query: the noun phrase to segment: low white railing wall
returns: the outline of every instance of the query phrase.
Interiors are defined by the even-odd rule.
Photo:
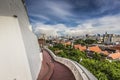
[[[84,76],[84,80],[94,80],[98,80],[95,76],[84,67],[75,61],[73,62],[78,66],[80,71],[82,70],[82,76]],[[87,78],[88,79],[86,79],[86,78]]]
[[[54,60],[65,65],[66,66],[71,70],[76,80],[97,80],[97,78],[91,74],[88,70],[76,62],[68,59],[56,56],[52,51],[47,48],[43,48],[48,51],[48,53],[52,56]],[[84,72],[84,70],[85,70],[85,71]],[[87,72],[87,73],[86,74],[86,72]]]

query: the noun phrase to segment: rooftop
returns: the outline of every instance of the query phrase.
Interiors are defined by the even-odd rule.
[[[120,53],[118,52],[116,53],[114,53],[107,56],[112,59],[116,59],[120,58]]]
[[[76,49],[79,49],[81,51],[85,51],[87,49],[86,46],[82,46],[78,44],[79,45],[74,45],[75,50]]]
[[[88,50],[99,53],[102,51],[99,47],[100,46],[92,46],[87,48],[90,49]]]

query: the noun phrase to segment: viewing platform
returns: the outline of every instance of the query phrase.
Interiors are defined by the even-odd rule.
[[[97,78],[84,67],[76,62],[65,58],[59,57],[58,57],[55,55],[54,54],[52,51],[47,48],[44,48],[42,52],[43,52],[43,60],[42,64],[43,64],[37,80],[97,80]]]

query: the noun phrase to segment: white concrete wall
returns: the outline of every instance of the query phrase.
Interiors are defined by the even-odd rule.
[[[4,37],[2,41],[0,40],[0,42],[2,45],[0,44],[0,49],[4,51],[1,51],[0,52],[1,56],[0,58],[3,57],[3,61],[1,58],[0,60],[3,64],[5,61],[6,65],[2,64],[0,66],[2,65],[4,67],[3,71],[6,70],[11,69],[11,66],[13,70],[14,73],[14,71],[22,74],[26,77],[28,77],[29,75],[29,79],[28,78],[20,77],[23,79],[16,79],[18,80],[31,80],[30,77],[30,74],[31,72],[32,80],[36,80],[37,77],[39,73],[41,67],[42,55],[40,52],[40,51],[36,36],[29,30],[29,23],[28,18],[26,14],[26,12],[22,3],[21,0],[0,0],[0,21],[0,39],[2,38],[1,36],[3,36]],[[5,74],[2,74],[1,69],[0,71],[0,75],[1,73],[3,77],[3,78],[8,76],[5,75],[8,74],[10,74],[12,71],[12,70],[8,72]],[[5,56],[2,54],[9,55],[10,57],[11,58],[7,60]],[[2,79],[0,76],[0,80],[12,80],[10,79]],[[18,20],[17,25],[18,26],[12,26],[15,25],[17,20]],[[23,66],[22,67],[22,69],[18,69],[19,66]],[[17,17],[18,18],[14,18],[13,15],[16,15]],[[3,16],[6,16],[5,19],[3,19]],[[11,76],[15,76],[18,74],[14,75],[14,74]],[[7,61],[9,62],[7,65]],[[13,55],[16,54],[17,52],[17,55]],[[19,62],[22,64],[18,65],[20,63]],[[11,63],[15,63],[16,64],[13,64]],[[16,60],[17,58],[18,60],[18,61]],[[4,47],[1,46],[3,46],[4,44]],[[7,51],[4,50],[9,50]],[[21,56],[23,57],[18,57]],[[14,23],[15,20],[15,24]],[[2,29],[2,33],[1,31]],[[14,66],[16,67],[13,67]]]
[[[12,17],[6,17],[0,16],[0,80],[12,80],[16,79],[17,80],[32,80],[31,75],[30,69],[27,58],[24,43],[23,45],[23,41],[22,38],[21,33],[17,19]]]

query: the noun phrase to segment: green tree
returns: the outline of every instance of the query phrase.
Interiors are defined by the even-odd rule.
[[[92,44],[97,43],[97,40],[90,39],[86,39],[84,42],[87,44]]]

